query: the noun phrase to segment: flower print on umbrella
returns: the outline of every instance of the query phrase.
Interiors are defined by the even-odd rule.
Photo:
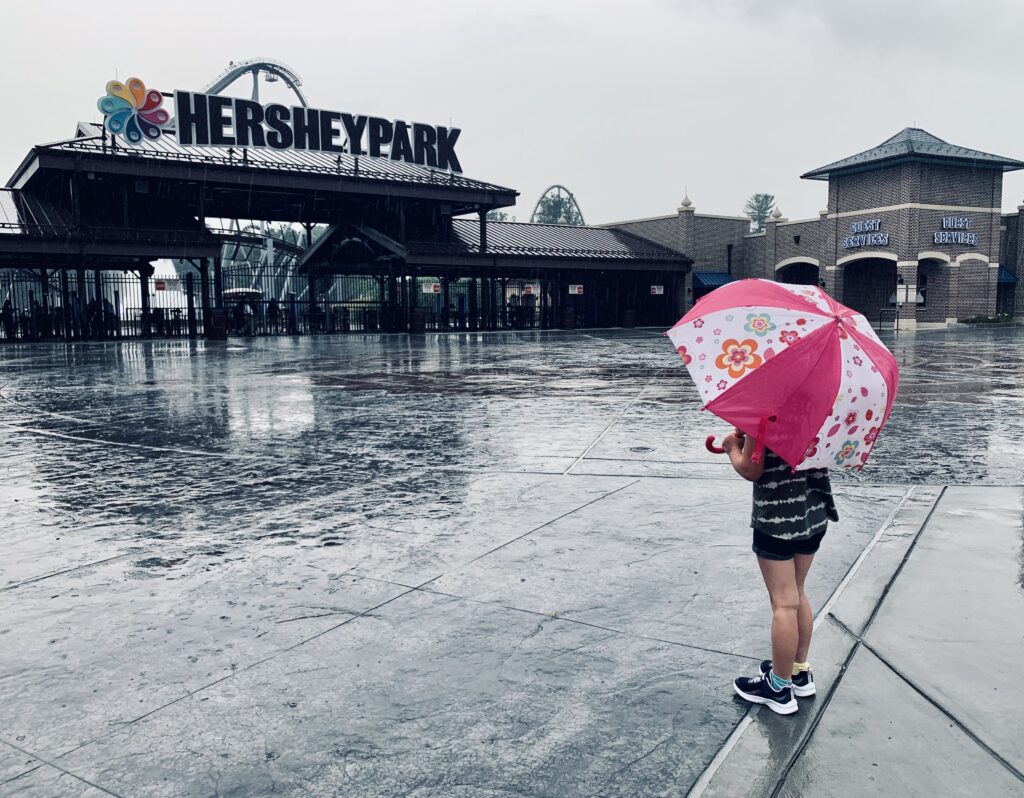
[[[741,377],[749,370],[753,370],[759,367],[763,361],[762,357],[757,354],[758,346],[757,342],[751,339],[747,339],[741,342],[734,339],[728,339],[722,345],[723,353],[716,358],[716,366],[720,369],[728,369],[729,376],[736,380]]]
[[[800,335],[797,331],[784,330],[779,334],[780,341],[784,344],[789,345],[794,343],[800,339]]]
[[[719,391],[724,391],[728,386],[728,382],[725,380],[721,380],[717,383],[717,387]]]
[[[777,327],[772,321],[770,315],[766,313],[754,313],[746,315],[747,321],[743,329],[762,338]]]
[[[871,427],[864,437],[864,442],[868,445],[872,445],[877,439],[880,430],[876,427]]]
[[[687,351],[686,345],[678,346],[677,352],[681,357],[683,361],[684,365],[690,365],[693,359],[691,355]]]
[[[856,411],[850,411],[845,418],[845,425],[849,427],[857,423],[858,415]]]
[[[699,329],[703,327],[704,323],[703,319],[698,319],[693,322],[694,327]]]
[[[817,454],[817,448],[820,442],[820,437],[816,436],[810,443],[804,455],[805,459],[813,457]]]
[[[835,461],[838,466],[851,459],[855,456],[860,442],[847,440],[844,443],[835,454]]]
[[[851,359],[855,365],[859,367],[863,365],[863,361],[859,356],[855,356]]]

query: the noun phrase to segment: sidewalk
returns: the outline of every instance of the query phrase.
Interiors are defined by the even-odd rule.
[[[1024,700],[1018,687],[1024,655],[1024,540],[1022,536],[1022,490],[1018,488],[952,487],[916,490],[877,537],[819,615],[812,655],[819,695],[802,701],[799,716],[785,718],[753,707],[689,795],[693,796],[918,796],[1007,795],[1024,793]]]

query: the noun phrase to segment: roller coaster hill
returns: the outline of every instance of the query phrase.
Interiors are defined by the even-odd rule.
[[[488,212],[516,204],[517,191],[431,166],[416,143],[430,144],[427,128],[310,109],[298,74],[279,61],[255,59],[234,63],[199,93],[219,136],[226,116],[254,112],[289,117],[324,135],[318,146],[280,148],[198,143],[183,145],[173,133],[178,120],[164,117],[164,129],[154,134],[140,121],[135,142],[107,132],[110,123],[79,123],[72,138],[32,148],[0,193],[0,341],[93,340],[162,336],[223,338],[230,334],[296,334],[667,325],[678,317],[688,257],[612,228],[487,221]],[[294,98],[293,106],[260,106],[260,86],[281,82]],[[224,90],[246,78],[253,80],[250,99],[222,97]],[[356,137],[365,129],[368,145],[377,137],[378,158]],[[161,94],[128,80],[144,100]],[[453,143],[458,135],[439,127],[435,132]],[[409,148],[396,143],[409,132]]]

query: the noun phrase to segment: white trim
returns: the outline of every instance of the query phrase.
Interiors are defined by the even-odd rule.
[[[969,260],[980,260],[986,263],[991,263],[988,257],[981,253],[975,252],[970,253],[966,253],[956,256],[956,262],[959,266],[961,262]]]
[[[678,214],[671,214],[671,215],[641,218],[601,224],[594,226],[602,228],[611,228],[623,225],[655,221],[664,221],[678,218]]]
[[[838,267],[834,265],[830,265],[825,267],[826,272],[830,272],[835,271],[839,268]]]
[[[816,267],[820,268],[820,261],[816,258],[796,256],[798,257],[791,257],[779,262],[775,266],[775,270],[777,271],[789,265],[796,263],[808,263]]]
[[[876,251],[856,253],[844,257],[837,260],[836,266],[859,260],[868,259],[882,259],[891,261],[895,263],[899,260],[895,254]]]
[[[990,262],[989,265],[990,268],[999,268],[1000,264],[997,262]]]
[[[947,264],[951,262],[951,257],[948,255],[940,252],[932,251],[919,252],[917,256],[918,260],[940,260],[946,262]]]
[[[850,211],[829,213],[827,218],[833,219],[875,213],[908,209],[951,211],[1002,214],[1001,208],[997,208],[970,206],[959,206],[937,205],[911,202],[888,206],[883,206]]]
[[[765,236],[767,231],[763,231],[759,233],[748,233],[743,237],[748,238]]]
[[[915,266],[919,264],[918,260],[906,260],[904,261],[897,261],[897,267]]]
[[[813,218],[796,220],[788,221],[790,220],[777,222],[778,226],[783,226],[801,224],[818,223],[822,221],[821,216]]]
[[[740,216],[709,214],[701,213],[694,216],[697,218],[704,218],[719,219],[739,221],[743,221],[748,223],[752,222],[750,217]]]

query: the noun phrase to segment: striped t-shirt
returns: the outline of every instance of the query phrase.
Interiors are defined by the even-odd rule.
[[[752,527],[763,533],[773,537],[788,540],[806,539],[826,531],[828,520],[839,521],[834,501],[827,469],[812,469],[793,472],[792,468],[773,452],[766,449],[764,455],[764,470],[762,475],[753,485]]]

